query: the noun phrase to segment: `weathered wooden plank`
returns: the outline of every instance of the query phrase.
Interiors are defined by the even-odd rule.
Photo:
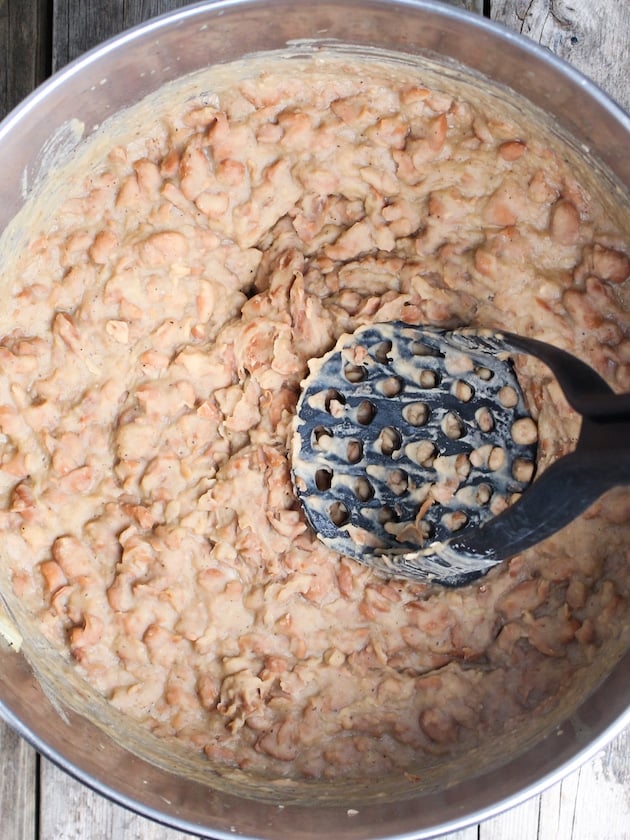
[[[139,840],[190,840],[191,836],[162,826],[115,805],[73,779],[47,760],[42,759],[41,768],[40,818],[38,840],[110,840],[120,838]],[[12,836],[0,834],[3,838]]]
[[[630,767],[628,760],[630,753],[630,730],[626,730],[592,760],[540,795],[502,814],[479,825],[478,840],[579,840],[627,840],[630,835]],[[456,835],[448,835],[442,840],[457,840]]]
[[[0,0],[0,119],[13,108],[49,74],[49,28],[48,3],[44,0]]]
[[[81,4],[73,0],[55,0],[53,18],[53,41],[52,66],[55,71],[94,46],[130,27],[138,24],[152,17],[189,5],[191,0],[90,0]],[[482,13],[483,0],[446,0],[449,4],[463,7],[471,11]]]
[[[628,761],[630,754],[630,730],[626,730],[592,760],[541,797],[540,824],[539,840],[626,840],[630,835],[630,765]]]
[[[142,840],[190,840],[191,835],[167,828],[130,812],[110,802],[71,778],[44,758],[41,764],[40,822],[38,840],[109,840],[120,837]],[[448,834],[442,840],[479,840],[478,827],[473,827]],[[510,836],[505,834],[501,840]]]
[[[560,840],[628,840],[630,820],[630,767],[627,760],[630,750],[630,730],[626,730],[593,760],[544,793],[501,815],[471,828],[444,835],[443,840]],[[39,840],[73,840],[79,836],[84,840],[108,840],[112,837],[132,837],[136,840],[185,840],[189,835],[163,827],[116,806],[72,779],[49,762],[43,760],[41,776],[41,816]]]
[[[540,808],[540,797],[535,797],[515,808],[511,809],[496,817],[481,823],[479,827],[479,840],[532,840],[537,840]]]
[[[480,840],[499,840],[508,836],[512,840],[596,840],[603,838],[622,840],[630,836],[629,755],[627,730],[595,759],[539,797],[480,826]],[[630,4],[626,2],[591,3],[566,0],[490,0],[490,17],[531,38],[571,63],[599,85],[626,109],[630,108],[629,60]]]
[[[190,4],[190,0],[91,0],[84,2],[73,0],[54,0],[52,28],[53,37],[52,56],[52,70],[57,70],[86,51],[121,32],[152,17]]]
[[[531,38],[566,60],[595,82],[626,109],[630,111],[630,86],[629,81],[630,59],[630,3],[626,0],[609,0],[605,2],[589,2],[585,0],[492,0],[490,17]]]
[[[626,840],[630,836],[629,731],[627,730],[596,758],[539,797],[481,825],[479,835],[480,840],[521,840]],[[629,53],[630,3],[613,1],[597,3],[574,0],[490,0],[490,17],[531,38],[569,62],[594,81],[626,109],[630,108]]]
[[[0,721],[0,837],[9,840],[37,840],[37,767],[38,761],[35,751],[6,725]]]
[[[53,35],[52,54],[52,67],[54,72],[92,47],[102,42],[123,29],[124,0],[90,0],[90,2],[78,3],[71,0],[56,0],[53,5],[52,31]]]
[[[155,16],[183,7],[190,4],[190,0],[125,0],[123,20],[125,28],[136,25]]]

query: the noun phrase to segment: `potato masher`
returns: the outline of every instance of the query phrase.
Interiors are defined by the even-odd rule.
[[[616,395],[598,373],[571,354],[540,341],[498,331],[464,329],[451,331],[396,322],[364,326],[341,338],[333,350],[310,363],[310,371],[302,386],[293,432],[292,465],[294,486],[310,523],[325,544],[388,575],[455,586],[469,583],[501,562],[550,536],[574,519],[609,488],[630,483],[630,394]],[[511,358],[516,354],[534,354],[551,369],[571,406],[582,415],[581,431],[574,451],[558,459],[536,477],[537,428],[527,409]]]

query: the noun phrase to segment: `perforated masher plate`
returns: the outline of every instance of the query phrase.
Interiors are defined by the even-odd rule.
[[[533,476],[536,458],[536,430],[525,405],[522,391],[498,333],[442,330],[398,323],[369,325],[341,338],[336,347],[323,357],[310,363],[310,375],[304,380],[294,428],[292,463],[295,488],[310,522],[321,539],[333,549],[391,575],[438,580],[445,583],[460,582],[451,564],[434,555],[432,547],[447,543],[452,536],[479,525],[500,512],[526,488]],[[427,555],[409,569],[404,556],[420,550]]]

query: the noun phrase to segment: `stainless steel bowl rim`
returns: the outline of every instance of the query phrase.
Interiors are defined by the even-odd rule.
[[[370,840],[425,840],[465,829],[472,825],[495,817],[538,795],[579,769],[582,765],[591,760],[630,724],[630,706],[601,734],[554,771],[542,776],[539,781],[499,801],[493,806],[480,809],[461,818],[442,823],[438,827],[392,835],[372,836]],[[207,829],[189,821],[166,815],[163,811],[144,805],[136,799],[123,794],[113,785],[109,785],[82,771],[29,730],[17,715],[0,700],[0,718],[42,755],[78,781],[115,803],[133,812],[169,827],[211,840],[232,840],[237,837],[247,840],[260,840],[262,835],[241,834],[236,831],[225,832],[220,829],[212,829],[210,834],[206,834]]]
[[[181,9],[163,13],[106,40],[73,60],[46,80],[31,93],[0,122],[0,144],[6,134],[15,129],[19,122],[56,88],[65,84],[69,78],[78,74],[110,52],[118,50],[146,35],[157,35],[174,21],[180,23],[190,18],[203,17],[209,10],[218,15],[243,7],[260,5],[260,0],[200,0]],[[437,12],[446,19],[464,20],[471,29],[495,33],[500,39],[530,55],[533,61],[541,61],[553,68],[572,83],[576,83],[630,131],[630,115],[598,85],[578,69],[545,47],[499,23],[467,10],[434,0],[342,0],[338,5],[359,6],[381,6],[386,4],[403,9]],[[270,6],[275,5],[275,0],[262,0]],[[295,5],[304,4],[304,0],[294,0]]]
[[[105,42],[76,59],[54,75],[33,92],[0,123],[0,147],[58,89],[63,87],[74,77],[81,75],[108,55],[128,48],[140,39],[157,38],[166,30],[192,20],[220,16],[264,4],[270,8],[282,5],[283,0],[217,0],[209,0],[167,13],[139,25]],[[610,115],[611,119],[630,135],[630,116],[597,85],[576,69],[546,49],[502,25],[461,9],[430,0],[346,0],[335,5],[382,9],[386,6],[399,12],[427,13],[448,21],[463,23],[472,31],[487,33],[515,49],[535,63],[547,65],[570,86],[577,86]],[[623,708],[617,703],[612,720],[605,724],[597,723],[587,743],[579,745],[553,768],[525,786],[501,797],[493,804],[466,812],[454,818],[426,828],[405,830],[401,833],[369,834],[370,839],[385,838],[389,840],[419,840],[458,830],[494,816],[540,793],[591,759],[630,724],[630,707]],[[237,825],[225,830],[219,827],[204,826],[151,806],[124,792],[113,781],[100,779],[75,764],[25,723],[22,709],[0,697],[0,717],[41,754],[86,785],[115,802],[156,821],[189,833],[223,840],[237,836],[250,839],[292,837],[283,827],[255,835],[240,832]],[[348,815],[349,830],[342,837],[363,838],[368,834],[356,832]],[[596,689],[600,705],[606,705],[606,685]],[[617,665],[617,672],[630,666],[630,652]],[[257,803],[264,813],[277,811],[277,805]],[[310,834],[308,829],[301,836],[305,838],[319,836],[318,830]],[[303,806],[286,805],[287,810],[305,811]],[[294,0],[294,6],[309,6],[305,0]],[[559,730],[546,737],[561,736]],[[617,683],[623,679],[618,672]]]

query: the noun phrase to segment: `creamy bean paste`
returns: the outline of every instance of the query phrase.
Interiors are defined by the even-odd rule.
[[[628,244],[606,211],[535,124],[527,128],[450,90],[426,85],[421,70],[324,57],[224,73],[192,97],[174,96],[126,120],[126,137],[111,127],[97,139],[90,163],[74,164],[35,208],[32,236],[5,270],[6,294],[0,350],[0,496],[4,568],[21,603],[35,618],[41,633],[97,692],[160,738],[172,738],[228,768],[295,779],[373,777],[406,772],[437,755],[455,753],[549,709],[621,633],[629,595],[629,508],[627,491],[611,492],[564,532],[459,591],[389,579],[325,547],[308,527],[290,483],[289,440],[298,392],[308,364],[360,325],[394,320],[447,327],[465,325],[504,329],[552,342],[586,359],[618,390],[630,389],[630,322],[627,308]],[[535,360],[525,360],[518,371],[540,434],[540,469],[573,446],[579,425],[549,374]]]

